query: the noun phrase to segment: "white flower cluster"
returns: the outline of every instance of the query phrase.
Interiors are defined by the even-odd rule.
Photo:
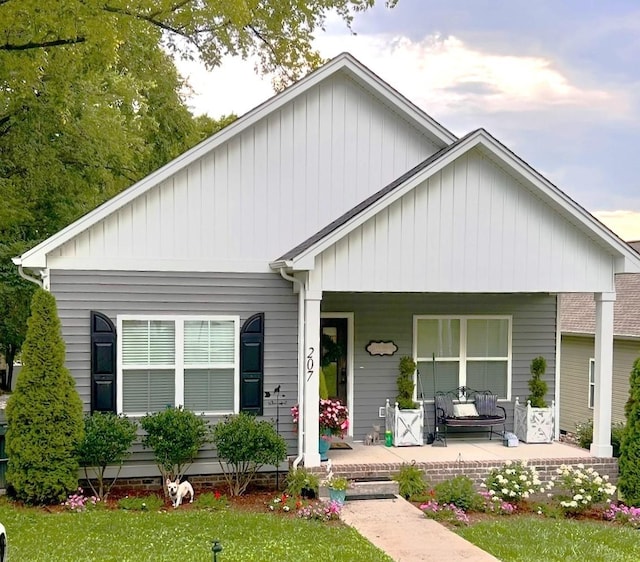
[[[481,486],[488,488],[488,493],[494,501],[508,500],[513,502],[517,502],[528,498],[537,492],[544,492],[542,485],[535,467],[528,466],[526,461],[513,462],[508,460],[503,466],[492,470]]]
[[[557,474],[552,480],[558,491],[557,495],[560,500],[560,505],[568,511],[581,511],[601,502],[605,501],[610,502],[617,488],[610,483],[607,475],[601,476],[591,467],[585,469],[584,464],[578,464],[575,468],[569,465],[562,465],[556,470]]]

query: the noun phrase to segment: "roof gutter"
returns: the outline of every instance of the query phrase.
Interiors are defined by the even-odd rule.
[[[282,278],[293,283],[298,286],[299,290],[298,295],[298,399],[298,455],[293,463],[293,469],[296,470],[299,464],[303,459],[304,455],[303,451],[304,437],[304,387],[305,383],[304,368],[304,316],[305,290],[304,283],[292,275],[287,274],[284,267],[280,267],[279,272]]]

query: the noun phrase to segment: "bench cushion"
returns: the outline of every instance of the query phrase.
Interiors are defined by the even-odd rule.
[[[481,416],[494,416],[499,415],[497,411],[497,398],[498,398],[496,394],[476,394],[475,399],[475,403],[478,415]]]
[[[458,404],[453,404],[453,411],[454,417],[478,417],[479,413],[474,403],[462,403]]]

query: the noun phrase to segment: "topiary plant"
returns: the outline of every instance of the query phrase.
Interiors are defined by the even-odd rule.
[[[192,412],[179,407],[169,407],[162,411],[144,416],[141,420],[141,426],[146,433],[142,441],[143,446],[153,450],[156,463],[161,473],[163,486],[167,479],[174,480],[183,476],[186,469],[194,460],[199,450],[208,440],[208,421]]]
[[[410,409],[417,408],[418,404],[413,399],[413,394],[415,386],[413,376],[416,370],[417,366],[414,360],[410,356],[405,356],[400,358],[399,367],[399,374],[397,378],[397,384],[398,394],[396,398],[398,405],[401,409]]]
[[[121,416],[108,412],[96,412],[85,417],[84,438],[78,449],[80,466],[84,467],[84,474],[94,494],[101,500],[105,499],[118,478],[124,459],[130,455],[130,449],[136,437],[137,429],[137,424],[125,416]],[[105,472],[108,465],[117,465],[119,470],[105,491]],[[89,471],[97,481],[98,490],[96,490],[89,476]]]
[[[619,467],[619,488],[625,503],[629,506],[640,506],[640,357],[634,362],[629,381],[629,398],[625,406],[625,412],[626,422],[624,434],[620,448]]]
[[[59,503],[78,487],[78,462],[76,450],[83,437],[83,411],[82,402],[75,387],[75,382],[65,366],[65,351],[55,299],[51,294],[43,290],[37,290],[32,300],[26,338],[22,350],[23,366],[14,392],[9,399],[6,409],[8,428],[6,436],[6,446],[8,457],[7,481],[14,491],[16,498],[30,504]]]
[[[530,392],[528,399],[530,402],[532,407],[543,408],[547,406],[547,405],[544,399],[548,389],[547,383],[542,379],[542,375],[546,372],[546,361],[544,357],[538,356],[531,361],[530,370],[532,376],[531,377],[528,384]]]
[[[235,496],[242,495],[255,477],[259,469],[265,465],[278,466],[286,457],[286,442],[276,431],[272,424],[266,421],[257,420],[255,416],[244,413],[238,415],[230,416],[219,422],[214,426],[212,434],[213,442],[216,448],[219,462],[229,489],[230,495]]]

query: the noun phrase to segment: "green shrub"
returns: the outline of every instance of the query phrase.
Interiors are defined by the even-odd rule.
[[[299,467],[295,469],[290,469],[286,478],[286,493],[295,498],[302,496],[311,499],[313,499],[318,496],[319,488],[319,477],[303,467]]]
[[[14,392],[9,399],[6,410],[8,429],[6,437],[6,446],[8,457],[7,480],[17,499],[33,504],[60,503],[78,488],[78,462],[76,450],[83,437],[83,423],[82,402],[75,388],[75,382],[65,367],[65,347],[62,339],[59,319],[54,296],[43,290],[37,290],[33,297],[25,342],[22,349],[23,366]]]
[[[640,357],[634,362],[629,381],[629,398],[625,406],[626,425],[623,439],[620,450],[619,465],[619,488],[625,502],[629,506],[640,506]]]
[[[141,496],[125,497],[118,500],[117,504],[119,509],[134,511],[159,511],[164,505],[164,500],[156,494],[152,494],[147,496]]]
[[[229,506],[226,496],[222,495],[218,492],[213,493],[211,492],[205,492],[197,496],[193,503],[193,505],[201,509],[204,509],[212,511],[216,511],[224,509]]]
[[[526,461],[515,461],[506,460],[503,466],[492,469],[482,485],[487,488],[488,493],[492,498],[496,497],[514,504],[517,504],[537,493],[543,493],[544,489],[539,478],[538,473],[534,466],[529,466]]]
[[[530,394],[528,397],[532,407],[538,407],[543,408],[547,406],[544,398],[548,389],[548,385],[542,378],[546,371],[546,361],[544,357],[540,356],[532,359],[530,367],[531,377],[528,383]]]
[[[414,360],[408,356],[404,356],[400,359],[399,366],[399,374],[397,378],[397,384],[398,394],[396,398],[399,408],[410,409],[416,408],[418,405],[413,399],[413,394],[415,386],[413,376],[416,370],[417,366]]]
[[[576,424],[576,441],[579,446],[588,450],[593,441],[593,420],[590,419],[584,422]],[[611,429],[611,443],[613,450],[613,457],[620,457],[620,449],[625,430],[625,425],[622,421],[613,425]]]
[[[84,437],[78,449],[80,466],[84,467],[85,476],[94,494],[101,500],[105,499],[117,479],[124,459],[130,455],[130,449],[136,437],[137,424],[126,417],[110,413],[95,412],[91,415],[85,416]],[[108,465],[118,465],[118,472],[105,491],[105,472]],[[97,492],[91,480],[89,473],[97,480],[98,486]]]
[[[146,433],[142,441],[143,446],[153,450],[156,463],[161,473],[163,486],[167,478],[174,480],[183,476],[185,471],[194,460],[199,450],[208,441],[208,422],[202,417],[180,407],[169,407],[162,411],[144,416],[140,423]]]
[[[271,465],[276,466],[286,458],[286,442],[276,431],[272,424],[264,420],[258,421],[255,416],[241,412],[239,415],[230,416],[219,422],[214,426],[212,436],[222,470],[228,485],[230,495],[235,496],[243,494],[254,479],[258,470],[265,465]]]
[[[483,504],[482,498],[475,489],[473,481],[468,476],[460,475],[453,478],[437,484],[434,489],[435,497],[436,501],[441,505],[452,504],[465,511],[474,510],[479,510]]]
[[[399,494],[407,500],[425,493],[428,486],[424,476],[424,472],[413,463],[409,464],[403,464],[398,474],[393,476],[393,480],[397,481],[399,485]]]

